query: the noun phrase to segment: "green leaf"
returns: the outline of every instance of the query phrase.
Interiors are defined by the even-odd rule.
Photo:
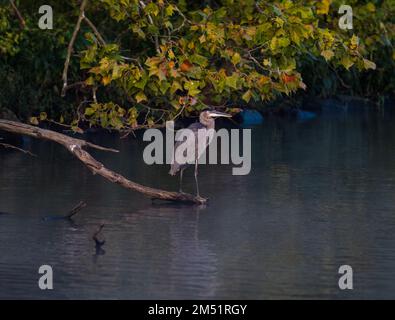
[[[279,37],[278,43],[280,47],[284,48],[288,46],[289,46],[290,42],[289,38],[285,37],[281,37],[280,39]]]
[[[203,67],[206,67],[208,64],[208,60],[207,58],[203,56],[198,54],[195,54],[191,56],[190,59],[191,62],[199,65]]]
[[[352,67],[354,63],[349,56],[344,56],[341,60],[341,64],[348,70]]]
[[[171,94],[173,94],[178,90],[182,90],[182,86],[181,85],[178,81],[173,81],[172,86],[171,84],[171,88],[170,90]]]
[[[144,10],[147,14],[151,14],[152,15],[157,16],[159,12],[159,8],[158,7],[155,3],[151,2],[144,8]]]
[[[250,100],[252,96],[252,94],[251,90],[246,91],[242,96],[242,99],[248,103]]]
[[[87,107],[85,110],[84,114],[87,116],[90,116],[95,113],[95,109],[91,107]]]
[[[159,88],[161,93],[164,94],[166,94],[167,91],[170,87],[171,86],[169,82],[167,81],[161,81],[160,84]]]
[[[198,89],[199,83],[198,81],[189,81],[185,83],[184,86],[185,89],[188,90],[188,94],[191,96],[196,96],[199,92],[200,94],[200,90]]]
[[[232,59],[231,60],[234,65],[238,64],[241,60],[240,54],[237,52],[232,56]]]
[[[233,89],[237,89],[237,82],[238,78],[239,78],[237,73],[233,73],[232,76],[230,76],[226,77],[226,81],[225,82],[227,86],[233,88]]]
[[[140,38],[145,39],[146,37],[146,36],[142,29],[136,25],[135,24],[132,28],[132,31],[137,34]]]
[[[135,95],[135,98],[138,103],[140,103],[142,101],[147,101],[147,98],[143,91],[141,91]]]

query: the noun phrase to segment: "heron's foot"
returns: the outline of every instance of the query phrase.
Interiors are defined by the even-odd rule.
[[[209,199],[207,198],[201,197],[200,195],[196,195],[196,199],[200,202],[201,205],[203,205],[207,204]]]

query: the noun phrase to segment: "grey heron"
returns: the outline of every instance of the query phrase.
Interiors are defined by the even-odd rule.
[[[195,148],[192,160],[190,157],[183,162],[178,161],[177,157],[174,157],[174,161],[171,165],[171,170],[170,168],[169,174],[174,176],[180,171],[180,181],[179,192],[183,193],[182,188],[182,182],[183,172],[189,164],[194,162],[195,166],[195,170],[194,177],[195,175],[196,193],[197,197],[199,197],[198,174],[198,161],[201,156],[211,141],[212,137],[208,139],[206,136],[203,140],[202,137],[199,133],[200,130],[209,130],[213,131],[215,128],[215,118],[224,117],[231,118],[232,115],[221,112],[214,110],[205,110],[199,114],[199,122],[194,123],[187,127],[192,136],[192,139],[188,139],[188,136],[183,138],[187,138],[181,141],[176,137],[177,141],[174,146],[174,154],[176,154],[178,149],[182,147],[185,151],[188,147]],[[177,134],[181,132],[181,129]]]

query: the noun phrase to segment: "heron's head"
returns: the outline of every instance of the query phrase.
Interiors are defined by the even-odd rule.
[[[209,109],[208,109],[201,112],[200,117],[200,122],[204,124],[211,122],[212,122],[217,118],[222,117],[231,118],[232,116],[232,115],[215,110]]]

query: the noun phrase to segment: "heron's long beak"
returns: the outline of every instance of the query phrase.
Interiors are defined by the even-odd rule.
[[[225,113],[217,111],[210,111],[209,114],[209,116],[214,118],[221,117],[231,118],[232,116],[232,115]]]

